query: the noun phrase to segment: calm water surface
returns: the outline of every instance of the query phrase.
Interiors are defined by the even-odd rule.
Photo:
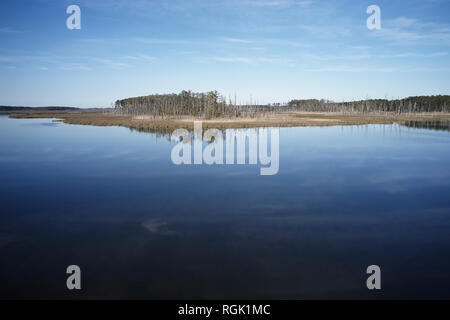
[[[450,298],[450,132],[392,125],[280,128],[280,169],[276,176],[259,176],[259,166],[174,166],[169,155],[174,144],[154,134],[133,132],[126,128],[67,125],[47,119],[17,120],[1,116],[0,121],[0,298],[274,298],[279,299],[322,298]],[[72,264],[80,265],[82,272],[82,292],[66,290],[66,267]],[[372,264],[380,265],[382,272],[382,290],[375,292],[366,289],[366,267]]]

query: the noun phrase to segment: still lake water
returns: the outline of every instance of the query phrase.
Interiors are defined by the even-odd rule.
[[[126,128],[67,125],[47,119],[12,119],[0,116],[0,260],[0,298],[266,298],[270,299],[331,298],[450,298],[450,132],[388,125],[280,128],[280,167],[277,176],[261,176],[257,165],[236,166],[174,166],[169,155],[174,144],[154,134],[134,132]],[[82,290],[77,292],[66,290],[66,267],[72,264],[80,265],[82,272]],[[366,267],[373,264],[380,265],[382,273],[382,290],[370,291],[366,288]]]

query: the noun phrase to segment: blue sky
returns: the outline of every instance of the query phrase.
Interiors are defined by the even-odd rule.
[[[450,94],[450,0],[413,0],[409,1],[351,0],[328,1],[310,0],[94,0],[71,1],[61,0],[1,0],[0,6],[0,105],[66,105],[82,107],[106,107],[118,99],[146,94],[179,92],[183,89],[197,91],[217,90],[229,98],[236,94],[239,102],[285,102],[295,98],[324,98],[338,101],[367,98],[395,98],[416,95]],[[81,7],[81,30],[69,30],[66,26],[66,9],[71,3]],[[367,6],[377,4],[381,9],[381,30],[367,30]]]

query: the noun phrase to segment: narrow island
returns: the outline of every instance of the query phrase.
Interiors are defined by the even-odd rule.
[[[222,96],[216,91],[204,93],[197,93],[189,91],[183,91],[178,94],[156,94],[119,100],[115,102],[114,108],[95,108],[85,109],[69,107],[45,107],[37,108],[0,106],[0,114],[8,114],[13,118],[55,118],[68,124],[104,126],[121,126],[140,131],[166,133],[170,132],[178,128],[192,129],[194,120],[203,120],[203,128],[216,128],[220,129],[235,128],[264,127],[288,127],[377,124],[398,124],[437,122],[448,123],[450,119],[450,95],[420,96],[392,100],[384,99],[370,99],[346,102],[336,102],[322,99],[292,100],[285,104],[275,103],[263,105],[257,104],[239,104]]]

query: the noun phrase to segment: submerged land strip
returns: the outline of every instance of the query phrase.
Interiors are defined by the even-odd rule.
[[[215,128],[220,129],[237,128],[322,126],[380,124],[390,124],[394,123],[405,124],[413,122],[450,122],[450,96],[441,96],[411,97],[399,100],[366,100],[338,103],[330,101],[312,99],[308,100],[293,100],[283,105],[278,104],[258,105],[251,104],[239,105],[228,102],[216,92],[200,93],[193,93],[189,91],[184,91],[179,94],[161,95],[153,95],[126,99],[116,101],[115,108],[105,109],[84,109],[61,107],[27,108],[23,107],[0,107],[0,114],[8,114],[13,118],[54,118],[59,121],[69,124],[103,126],[121,126],[140,131],[160,133],[169,133],[179,128],[193,129],[195,120],[202,120],[204,129]]]

